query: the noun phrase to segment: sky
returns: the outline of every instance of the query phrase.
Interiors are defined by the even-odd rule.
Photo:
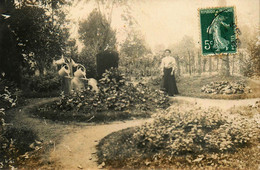
[[[260,0],[138,0],[129,0],[128,2],[132,10],[132,15],[137,21],[136,29],[141,31],[144,36],[146,41],[152,49],[157,45],[162,44],[166,47],[172,44],[178,43],[185,35],[191,36],[196,44],[200,46],[200,23],[198,9],[203,8],[231,6],[235,7],[235,13],[238,27],[246,24],[249,28],[260,26]],[[94,1],[78,0],[69,10],[68,18],[72,19],[71,28],[72,37],[78,38],[77,30],[79,22],[87,18],[89,13],[96,7],[96,3]],[[117,30],[117,38],[120,43],[126,38],[125,29],[126,29],[125,24],[121,19],[121,15],[123,8],[118,7],[113,9],[112,27]]]

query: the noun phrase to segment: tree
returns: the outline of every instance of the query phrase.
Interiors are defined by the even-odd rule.
[[[251,70],[249,71],[251,71],[251,75],[250,76],[252,75],[253,77],[253,75],[260,76],[260,37],[258,33],[257,36],[254,37],[250,43],[248,43],[247,51],[248,51],[250,57],[250,61],[252,64]],[[259,32],[260,32],[259,28],[258,31]]]
[[[230,63],[229,58],[229,54],[225,54],[227,55],[222,56],[221,61],[222,59],[222,62],[220,74],[223,76],[230,76],[230,65],[229,61]]]
[[[209,72],[211,75],[212,71],[212,58],[213,57],[209,56]]]
[[[87,48],[83,48],[80,54],[76,57],[75,61],[80,63],[84,65],[86,69],[86,75],[89,79],[89,77],[93,77],[95,78],[97,77],[96,66],[96,59],[95,55],[91,54],[90,51],[87,50]]]
[[[108,21],[105,16],[100,13],[97,9],[94,9],[89,15],[86,21],[80,22],[79,27],[80,40],[82,41],[84,45],[83,49],[78,58],[78,61],[85,65],[88,73],[90,77],[96,77],[96,55],[101,52],[108,49],[114,51],[116,50],[116,31],[111,28],[111,24]]]
[[[126,56],[127,57],[133,57],[135,58],[142,57],[147,54],[152,52],[146,43],[144,38],[141,34],[141,33],[135,30],[134,30],[130,32],[129,33],[127,37],[129,37],[122,43],[120,52]]]
[[[207,58],[205,57],[203,57],[203,70],[202,68],[203,72],[206,72],[206,70]]]
[[[84,46],[88,52],[88,55],[96,56],[99,52],[103,51],[108,48],[112,50],[116,50],[116,31],[112,29],[110,24],[104,16],[96,9],[94,9],[89,15],[86,21],[80,22],[79,27],[80,40],[83,42]]]
[[[192,37],[185,35],[179,43],[175,45],[171,45],[170,48],[173,51],[179,56],[179,61],[181,64],[183,68],[184,66],[186,73],[187,71],[190,75],[193,71],[191,70],[195,70],[195,59],[194,55],[195,47],[194,41]]]
[[[21,70],[20,69],[23,62],[23,55],[19,54],[16,48],[16,38],[14,33],[8,28],[8,24],[5,18],[0,15],[0,63],[0,77],[3,73],[5,75],[4,77],[19,84],[20,84],[20,74]]]
[[[201,55],[199,51],[198,54],[198,73],[200,76],[202,71],[201,68]]]
[[[62,52],[62,46],[64,46],[64,42],[65,40],[63,36],[65,32],[58,26],[53,25],[50,21],[51,21],[51,17],[47,15],[45,10],[43,8],[23,6],[19,9],[17,9],[13,12],[12,16],[9,21],[11,30],[14,32],[17,38],[18,50],[21,55],[22,53],[26,60],[32,60],[36,62],[37,66],[41,73],[43,73],[44,68],[48,66],[56,56],[61,56]]]
[[[65,4],[65,0],[20,0],[15,2],[13,1],[5,1],[5,5],[7,10],[10,17],[5,20],[5,24],[7,25],[9,30],[13,35],[15,37],[13,42],[15,47],[15,50],[19,55],[16,56],[22,56],[23,63],[30,69],[30,62],[35,62],[38,69],[43,73],[44,68],[48,66],[56,56],[60,56],[62,52],[65,48],[68,37],[68,30],[63,26],[66,21],[64,12],[60,9],[61,5]],[[9,54],[1,57],[8,58],[12,58]],[[51,15],[47,14],[51,11]]]

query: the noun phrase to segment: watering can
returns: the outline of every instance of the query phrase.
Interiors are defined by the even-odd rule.
[[[72,59],[71,58],[71,63],[73,67],[76,67],[80,64],[76,63],[74,63],[76,62]]]
[[[66,63],[65,63],[58,72],[58,74],[62,77],[69,76],[70,70],[69,69],[69,65]]]
[[[56,65],[61,65],[65,63],[66,63],[63,55],[62,55],[61,59],[57,60],[56,60],[53,62],[55,66]]]
[[[84,66],[80,64],[78,64],[75,72],[74,73],[74,77],[80,78],[84,77],[82,78],[86,78],[86,70]]]

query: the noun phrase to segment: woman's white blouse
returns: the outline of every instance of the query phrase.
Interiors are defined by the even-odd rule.
[[[163,71],[163,68],[171,68],[175,69],[176,63],[175,58],[173,57],[168,56],[163,58],[161,63],[160,67]]]

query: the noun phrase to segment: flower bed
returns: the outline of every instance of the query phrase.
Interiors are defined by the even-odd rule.
[[[256,120],[239,117],[223,115],[221,111],[214,108],[206,110],[199,108],[192,107],[189,105],[183,105],[179,107],[174,106],[157,115],[154,122],[148,123],[125,134],[122,131],[118,137],[116,133],[102,140],[98,147],[99,164],[103,162],[109,168],[127,168],[156,167],[195,168],[211,166],[212,167],[221,167],[246,168],[248,164],[244,163],[236,164],[231,155],[238,153],[239,149],[259,144],[259,128],[257,125]],[[112,139],[112,143],[108,142]],[[252,156],[256,154],[255,152]],[[257,164],[252,166],[257,166]]]
[[[143,116],[147,117],[147,113],[154,110],[158,108],[167,108],[169,105],[169,99],[164,93],[157,90],[152,90],[143,84],[141,83],[134,85],[130,82],[127,82],[122,74],[121,75],[117,69],[113,69],[103,74],[103,78],[99,80],[99,91],[100,92],[96,93],[90,90],[91,86],[85,90],[81,92],[75,92],[71,95],[62,95],[59,101],[52,104],[41,107],[34,113],[46,117],[51,114],[58,119],[62,119],[62,116],[66,116],[68,119],[73,118],[77,119],[76,116],[83,121],[85,121],[92,118],[93,122],[98,117],[105,120],[107,115],[103,114],[104,117],[100,116],[102,112],[114,112],[113,116],[109,115],[111,119],[116,119],[116,114],[120,115],[119,117],[128,118],[132,116],[140,117],[140,114],[133,113],[132,110],[139,112],[144,112]]]
[[[201,89],[202,92],[210,94],[239,94],[248,93],[252,93],[252,89],[251,91],[250,87],[246,86],[245,83],[241,82],[234,82],[222,81],[220,82],[211,82],[210,84],[204,85]]]

